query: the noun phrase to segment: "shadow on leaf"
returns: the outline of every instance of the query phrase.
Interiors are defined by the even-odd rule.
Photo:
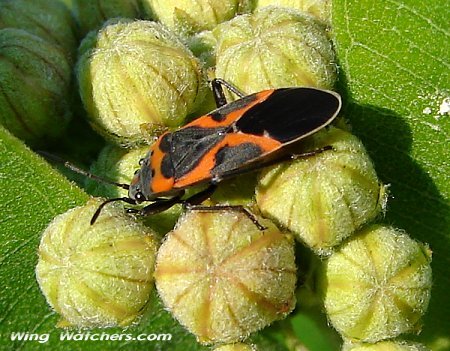
[[[344,101],[348,101],[342,112],[352,125],[352,132],[362,140],[374,163],[378,176],[383,183],[390,184],[386,216],[383,222],[405,230],[411,237],[428,244],[433,252],[433,260],[432,264],[434,280],[434,284],[428,312],[425,316],[423,330],[419,340],[432,343],[437,337],[445,337],[449,334],[444,322],[448,318],[447,313],[450,309],[450,301],[447,297],[448,281],[448,255],[450,224],[449,219],[450,207],[439,191],[431,177],[410,155],[414,139],[407,120],[393,111],[370,105],[359,105],[351,101],[348,91],[344,91]]]

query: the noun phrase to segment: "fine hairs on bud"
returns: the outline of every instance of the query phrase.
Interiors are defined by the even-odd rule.
[[[261,174],[256,192],[256,201],[262,213],[279,223],[295,234],[296,238],[321,255],[329,255],[335,246],[339,244],[367,222],[375,218],[382,210],[384,203],[384,187],[380,185],[372,163],[361,142],[354,135],[333,126],[317,133],[309,139],[308,150],[316,150],[325,146],[332,146],[331,150],[325,151],[311,157],[302,158],[266,169]],[[300,147],[299,152],[305,151]]]
[[[374,343],[359,343],[345,342],[342,348],[342,351],[431,351],[424,345],[419,343],[401,340],[393,339],[395,340],[382,341]]]
[[[394,228],[380,225],[371,225],[350,240],[344,243],[324,264],[319,276],[319,286],[329,320],[339,333],[350,340],[374,343],[378,341],[395,337],[402,333],[420,331],[420,319],[427,310],[432,282],[431,269],[431,253],[428,247],[409,238],[407,234]]]
[[[268,6],[281,6],[299,10],[300,11],[307,13],[312,16],[325,25],[331,25],[331,0],[256,0],[256,9]]]
[[[142,3],[148,15],[159,21],[172,30],[180,34],[185,35],[204,30],[211,30],[220,23],[231,19],[238,14],[249,11],[252,0],[223,0],[219,1],[201,0],[192,1],[190,0],[142,0]]]
[[[98,32],[92,32],[81,42],[80,55],[76,70],[80,88],[80,94],[91,124],[99,133],[116,143],[127,146],[141,144],[147,141],[142,132],[142,126],[174,128],[183,124],[187,115],[193,112],[203,100],[206,89],[206,82],[200,62],[175,35],[159,23],[147,21],[135,21],[123,19],[108,20]]]
[[[298,11],[280,7],[264,7],[251,14],[237,17],[216,27],[213,32],[217,39],[216,52],[216,77],[220,77],[234,84],[247,93],[257,92],[272,87],[307,86],[328,89],[332,88],[336,80],[336,72],[334,52],[330,40],[320,25],[309,16]]]
[[[165,305],[177,320],[196,336],[200,343],[233,343],[241,340],[251,333],[261,329],[278,319],[284,318],[295,307],[295,298],[296,268],[294,260],[294,246],[293,238],[280,232],[273,224],[266,220],[261,223],[269,229],[262,231],[243,213],[231,211],[209,212],[191,211],[182,216],[174,230],[168,234],[158,253],[155,274],[156,285],[160,296]]]
[[[126,326],[139,317],[148,301],[153,284],[153,274],[157,243],[152,231],[128,217],[120,207],[112,205],[108,206],[94,225],[89,224],[93,214],[101,203],[101,199],[93,199],[84,206],[75,208],[56,217],[49,225],[43,234],[39,248],[39,258],[36,270],[36,274],[39,285],[48,302],[62,318],[60,326],[95,327]]]

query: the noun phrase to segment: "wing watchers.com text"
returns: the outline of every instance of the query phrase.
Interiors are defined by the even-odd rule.
[[[104,332],[100,333],[82,332],[73,332],[65,331],[60,333],[56,336],[59,341],[170,341],[172,337],[171,333],[151,334],[137,334],[137,335],[125,333],[111,333],[111,334]],[[10,340],[20,342],[30,342],[47,343],[50,339],[55,340],[55,333],[40,333],[18,332],[12,332],[10,335]]]

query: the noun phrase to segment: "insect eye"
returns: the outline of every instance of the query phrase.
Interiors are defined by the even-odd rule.
[[[137,193],[136,191],[135,197],[136,201],[140,202],[145,201],[145,198],[143,194],[141,193],[143,192],[138,191]]]
[[[144,164],[145,158],[142,158],[139,160],[139,165],[142,166],[143,162]]]

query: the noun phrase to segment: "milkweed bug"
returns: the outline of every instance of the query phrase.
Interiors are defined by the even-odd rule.
[[[293,155],[287,152],[288,146],[318,131],[333,121],[341,107],[341,96],[335,92],[313,88],[299,87],[271,89],[248,95],[221,79],[214,79],[211,84],[218,109],[198,118],[176,131],[163,133],[151,147],[146,157],[140,160],[140,168],[136,172],[130,185],[113,183],[128,190],[128,197],[123,197],[110,199],[101,204],[91,220],[91,225],[95,222],[104,206],[112,201],[122,201],[133,205],[148,201],[153,202],[140,210],[128,209],[128,212],[146,215],[162,212],[179,203],[193,209],[211,210],[227,208],[242,210],[262,229],[252,215],[241,206],[219,206],[205,207],[199,206],[203,201],[210,197],[220,181],[296,157],[310,156],[331,148],[329,147],[298,155]],[[210,184],[207,188],[186,199],[182,199],[186,188],[203,183]],[[227,103],[222,86],[238,96],[238,100]]]

